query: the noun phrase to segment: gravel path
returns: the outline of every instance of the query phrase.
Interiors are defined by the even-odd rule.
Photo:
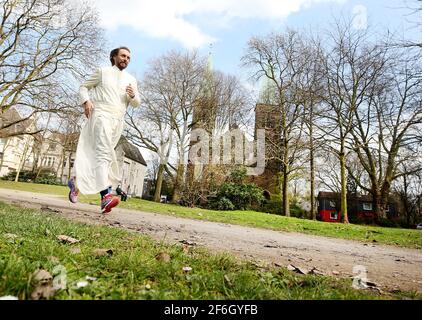
[[[397,290],[416,291],[422,294],[422,250],[375,244],[368,244],[355,241],[308,235],[297,233],[268,230],[214,222],[210,222],[118,208],[113,209],[112,214],[105,216],[99,214],[99,206],[81,203],[72,204],[62,198],[53,195],[39,194],[0,188],[0,201],[21,206],[40,209],[47,212],[55,212],[59,215],[72,219],[89,223],[114,226],[136,231],[149,236],[157,240],[173,243],[183,242],[189,245],[204,246],[214,251],[231,253],[242,259],[248,259],[264,265],[268,263],[278,266],[294,266],[306,273],[315,268],[320,272],[327,275],[338,277],[353,278],[357,269],[362,270],[363,265],[367,273],[368,281],[375,283],[378,288],[386,291]]]

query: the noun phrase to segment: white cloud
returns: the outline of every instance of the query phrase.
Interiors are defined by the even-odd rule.
[[[152,37],[161,38],[171,38],[180,42],[188,48],[197,47],[208,44],[217,40],[211,35],[207,34],[201,30],[200,26],[188,21],[188,15],[197,14],[204,16],[208,14],[219,17],[226,22],[236,18],[249,19],[284,19],[289,15],[313,4],[327,2],[342,3],[346,0],[225,0],[91,0],[99,9],[103,27],[107,29],[113,29],[123,26],[129,26]]]

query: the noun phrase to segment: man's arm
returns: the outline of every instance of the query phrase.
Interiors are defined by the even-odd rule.
[[[79,103],[82,105],[86,102],[90,100],[89,94],[88,91],[98,85],[101,81],[101,69],[97,69],[86,81],[82,83],[79,89]]]
[[[80,104],[84,106],[84,112],[87,118],[89,118],[91,114],[93,109],[93,105],[91,101],[90,100],[89,94],[89,90],[93,88],[98,85],[101,81],[101,69],[97,69],[96,72],[91,75],[86,81],[81,84],[79,91],[79,100]]]

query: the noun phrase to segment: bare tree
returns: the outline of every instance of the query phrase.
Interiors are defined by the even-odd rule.
[[[420,20],[422,13],[422,0],[404,0],[405,4],[409,12],[408,16],[411,16],[410,21],[414,26],[415,28],[420,29],[422,26],[421,20]],[[403,44],[401,45],[407,48],[422,48],[422,42],[419,41],[405,40]]]
[[[422,164],[420,160],[420,136],[422,121],[422,73],[420,56],[409,55],[407,50],[401,49],[389,49],[388,64],[384,63],[383,77],[374,90],[367,90],[367,102],[364,109],[355,109],[355,122],[351,132],[353,137],[352,146],[358,157],[370,181],[370,186],[360,185],[360,187],[370,193],[373,197],[374,205],[377,217],[386,217],[386,209],[392,182],[401,177],[418,172],[422,170]]]
[[[322,99],[326,107],[322,110],[324,119],[319,125],[319,130],[323,131],[326,141],[326,147],[337,155],[340,163],[341,193],[341,211],[344,222],[348,224],[347,197],[347,157],[350,152],[347,142],[355,125],[355,118],[357,110],[365,109],[371,101],[367,99],[368,91],[375,89],[383,67],[382,57],[385,52],[384,47],[369,42],[369,35],[367,30],[354,30],[350,23],[337,22],[334,31],[330,33],[326,41],[328,48],[323,61],[326,93]]]
[[[157,176],[156,191],[154,197],[155,201],[159,201],[161,192],[161,185],[164,172],[169,166],[176,171],[175,180],[176,195],[178,186],[182,183],[184,172],[184,159],[188,144],[188,135],[191,129],[192,114],[194,105],[198,98],[205,64],[203,59],[195,52],[183,53],[172,51],[152,61],[141,83],[143,104],[139,110],[134,110],[128,116],[127,123],[129,124],[128,137],[133,143],[157,153],[160,158],[160,167]],[[175,167],[169,163],[172,150],[177,145],[177,159]]]
[[[102,53],[102,32],[98,26],[97,14],[93,8],[75,1],[65,0],[2,0],[0,8],[1,17],[0,24],[0,104],[2,113],[12,106],[16,106],[25,111],[26,116],[19,121],[23,121],[38,112],[53,112],[63,109],[61,98],[71,90],[75,88],[73,79],[84,74],[87,68],[93,67],[92,61]],[[0,131],[13,124],[4,125],[3,121],[0,125]]]
[[[324,76],[322,59],[323,49],[320,39],[315,37],[305,40],[306,44],[303,51],[302,56],[304,67],[304,71],[302,76],[298,82],[298,88],[303,106],[303,121],[305,125],[304,129],[308,140],[306,144],[309,154],[307,158],[309,165],[310,199],[310,209],[311,219],[316,220],[315,193],[316,152],[322,143],[322,138],[316,132],[317,126],[314,124],[319,121],[320,114],[319,110],[324,92]]]
[[[401,179],[396,180],[394,183],[393,189],[399,196],[404,208],[405,221],[407,226],[410,227],[417,224],[422,221],[422,177],[421,172],[411,174],[403,175]],[[407,164],[402,164],[403,168],[402,169],[404,172],[409,171],[407,167],[406,169]]]
[[[156,191],[154,200],[159,202],[164,171],[173,176],[173,202],[179,202],[186,173],[186,158],[190,145],[190,134],[197,124],[194,115],[195,111],[199,110],[207,113],[207,117],[201,117],[211,129],[220,130],[232,122],[241,119],[241,110],[246,104],[245,94],[240,83],[236,77],[206,69],[206,60],[196,52],[188,52],[184,53],[172,51],[152,61],[141,83],[143,106],[137,110],[133,110],[128,114],[127,123],[129,124],[128,137],[133,143],[157,153],[160,159],[160,165],[157,176]],[[205,94],[212,96],[215,103],[204,105]],[[212,77],[207,78],[206,73]]]
[[[280,118],[279,122],[280,136],[274,137],[272,144],[270,140],[270,148],[273,147],[273,151],[266,155],[266,159],[279,159],[281,162],[281,187],[283,206],[283,211],[286,216],[290,216],[289,199],[289,178],[294,168],[293,164],[296,159],[296,153],[304,145],[300,143],[303,125],[303,120],[300,116],[303,111],[303,106],[301,93],[298,87],[298,80],[304,73],[304,66],[303,61],[300,57],[304,46],[303,40],[300,34],[292,29],[283,34],[271,34],[265,37],[257,38],[255,37],[249,40],[246,54],[242,57],[243,65],[254,68],[255,72],[252,77],[256,79],[265,78],[271,83],[272,97],[271,102],[279,113]]]

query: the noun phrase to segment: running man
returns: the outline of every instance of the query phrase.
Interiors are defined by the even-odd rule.
[[[79,94],[80,102],[84,107],[84,112],[87,120],[81,132],[78,143],[75,161],[75,177],[69,180],[69,201],[76,203],[79,192],[83,194],[90,194],[101,193],[101,212],[105,214],[110,213],[111,209],[119,204],[119,199],[111,194],[112,186],[120,184],[121,172],[116,157],[115,148],[123,131],[125,113],[128,106],[139,107],[140,101],[136,79],[124,70],[130,62],[130,50],[126,47],[119,47],[110,52],[111,67],[100,68],[80,86]]]

